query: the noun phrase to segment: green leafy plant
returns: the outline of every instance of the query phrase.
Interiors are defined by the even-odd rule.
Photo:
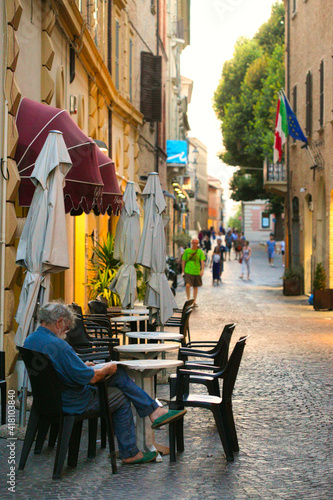
[[[173,237],[173,241],[179,246],[181,246],[185,248],[189,245],[191,241],[191,237],[188,234],[184,233],[178,233],[180,234],[175,234]]]
[[[286,280],[302,280],[303,278],[303,274],[304,274],[302,266],[289,266],[284,272],[283,279]]]
[[[141,266],[137,264],[135,264],[135,268],[137,273],[137,297],[140,302],[143,302],[145,296],[146,290],[146,271],[142,270],[145,269]]]
[[[120,261],[114,258],[114,237],[108,233],[106,240],[101,243],[96,242],[92,263],[89,270],[91,273],[91,277],[88,281],[88,286],[90,287],[89,294],[89,299],[95,299],[99,296],[104,297],[108,302],[108,306],[117,306],[121,305],[119,295],[109,289],[109,285],[115,276],[120,266]]]
[[[313,285],[313,290],[325,290],[326,288],[326,281],[327,277],[326,272],[322,264],[318,263],[316,267],[315,275]]]

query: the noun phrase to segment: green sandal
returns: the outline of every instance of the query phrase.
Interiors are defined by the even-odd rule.
[[[152,425],[152,429],[155,429],[163,425],[165,425],[177,420],[181,418],[186,414],[187,410],[183,409],[184,410],[169,410],[167,413],[156,419],[155,420]]]
[[[154,451],[150,452],[143,452],[143,457],[134,461],[130,462],[121,462],[125,465],[129,465],[142,464],[151,462],[155,460],[158,454],[158,452],[157,451]]]

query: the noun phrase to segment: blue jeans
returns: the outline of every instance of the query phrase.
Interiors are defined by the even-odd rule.
[[[109,404],[112,414],[114,429],[118,442],[120,458],[126,458],[134,456],[140,451],[136,445],[136,438],[133,417],[130,403],[133,403],[140,417],[143,418],[151,414],[159,405],[146,392],[136,385],[128,375],[125,369],[118,365],[116,374],[111,377],[107,382],[108,388]],[[87,411],[99,408],[99,400],[97,392],[92,398],[85,411]]]

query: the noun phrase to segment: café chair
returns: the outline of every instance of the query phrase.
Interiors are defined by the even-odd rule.
[[[179,410],[185,407],[195,407],[208,409],[212,411],[227,461],[234,461],[233,453],[239,451],[239,447],[232,409],[232,395],[244,349],[246,341],[248,337],[241,337],[236,344],[226,366],[222,369],[209,375],[205,372],[193,370],[186,368],[178,368],[177,373],[176,394],[170,401],[169,408],[175,410]],[[170,461],[175,463],[176,459],[176,440],[178,452],[184,451],[183,418],[178,421],[170,424],[169,431]],[[193,383],[200,383],[202,378],[210,379],[211,385],[209,388],[210,395],[206,395],[193,393],[186,389]],[[211,395],[214,391],[214,379],[223,379],[222,397]]]
[[[44,440],[49,426],[53,424],[58,424],[58,439],[53,472],[53,480],[60,479],[66,455],[68,450],[68,465],[73,467],[77,465],[83,419],[89,421],[89,430],[88,459],[96,456],[96,443],[97,419],[100,417],[105,421],[108,439],[111,460],[112,472],[117,473],[113,427],[108,402],[106,383],[105,379],[97,384],[100,401],[100,410],[71,415],[65,413],[62,408],[61,393],[69,387],[61,382],[48,355],[18,346],[18,348],[27,370],[32,388],[33,402],[24,441],[19,464],[19,470],[23,470],[37,432],[45,435],[38,436],[37,440]]]
[[[7,387],[5,375],[5,353],[4,351],[0,351],[0,378],[1,400],[1,425],[5,425],[6,423],[6,407],[7,391]]]
[[[177,328],[182,328],[182,323],[184,323],[185,319],[185,315],[188,310],[192,311],[193,309],[194,299],[190,299],[185,302],[183,308],[181,309],[175,309],[174,311],[174,315],[166,322],[164,326],[166,327]],[[187,328],[186,337],[190,342],[190,335],[189,322],[187,322]]]
[[[231,337],[237,324],[230,324],[225,326],[219,339],[215,344],[213,348],[208,350],[198,349],[190,347],[191,343],[187,344],[187,346],[179,348],[178,359],[183,361],[186,368],[197,370],[210,370],[217,371],[223,369],[226,365],[228,361],[229,348]],[[213,387],[213,391],[209,393],[220,397],[219,379],[215,378],[211,385],[208,373],[208,376],[202,378],[200,383],[209,388]],[[170,398],[174,397],[176,392],[176,384],[177,374],[171,374],[169,378],[170,394]],[[212,345],[202,342],[201,347],[208,347]],[[189,361],[190,356],[196,358],[194,361]]]

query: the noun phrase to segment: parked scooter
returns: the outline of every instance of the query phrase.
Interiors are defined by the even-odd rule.
[[[176,295],[176,290],[178,285],[177,272],[177,263],[175,258],[173,257],[167,257],[166,262],[166,270],[165,270],[168,281],[170,285],[171,290],[174,296]]]

